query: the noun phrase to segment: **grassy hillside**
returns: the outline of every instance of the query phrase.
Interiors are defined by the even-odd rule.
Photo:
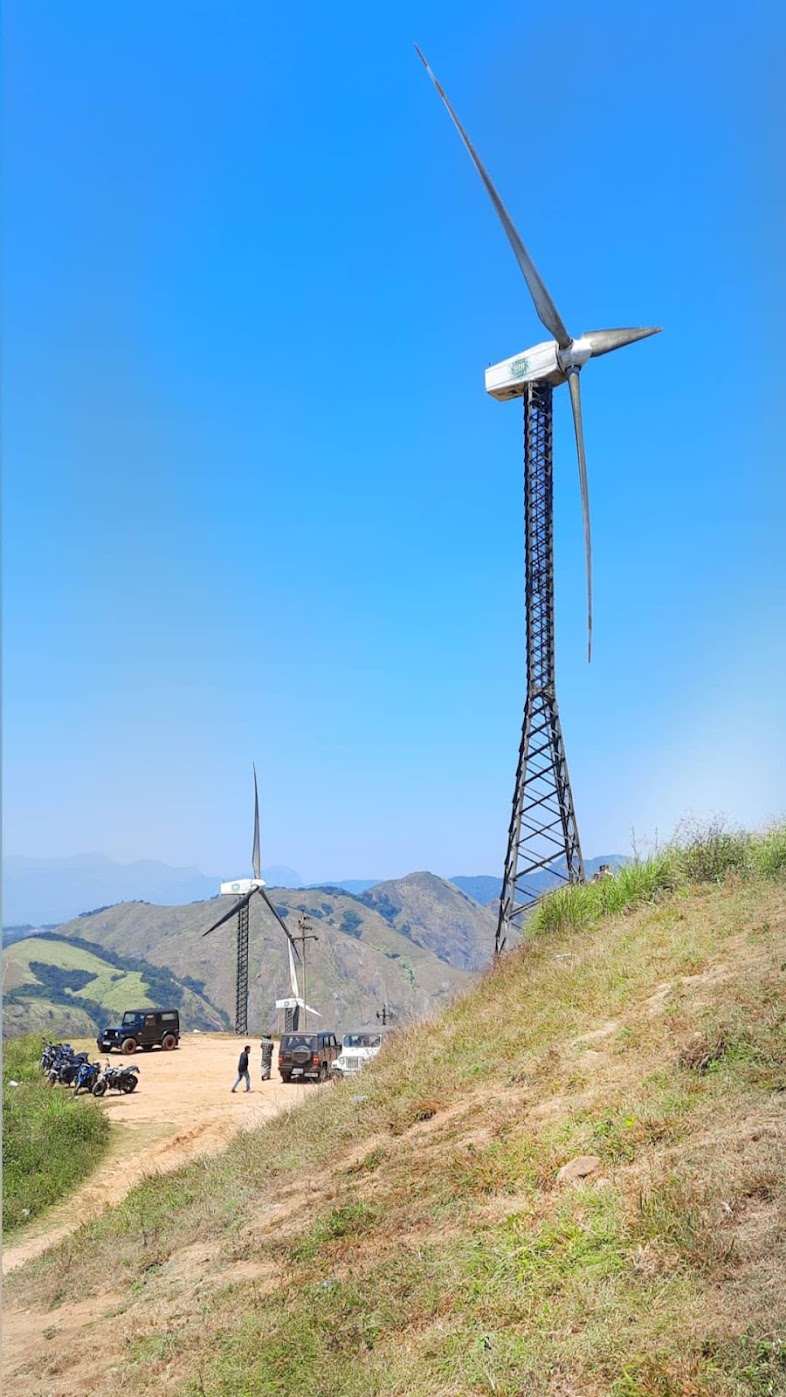
[[[3,1047],[3,1235],[33,1218],[74,1189],[95,1167],[108,1145],[110,1128],[108,1120],[97,1103],[85,1098],[76,1100],[70,1092],[50,1088],[43,1082],[40,1065],[41,1039],[28,1036]]]
[[[295,933],[300,913],[309,913],[318,941],[308,943],[308,1001],[321,1012],[325,1027],[341,1030],[373,1018],[382,1003],[391,1004],[401,1016],[424,1014],[446,1002],[466,980],[465,972],[442,961],[428,949],[416,944],[376,911],[339,889],[270,889],[271,896]],[[120,949],[166,968],[177,977],[190,976],[210,986],[211,1000],[233,1016],[235,975],[235,924],[229,923],[208,937],[202,935],[228,903],[215,899],[179,908],[124,904],[81,917],[59,929],[64,936],[81,936],[112,950]],[[275,999],[289,993],[289,973],[284,935],[260,898],[250,903],[250,1024],[252,1034],[276,1024]],[[488,914],[463,898],[484,926]],[[456,899],[464,896],[453,888]]]
[[[113,1290],[116,1316],[91,1346],[91,1392],[109,1393],[119,1361],[127,1397],[150,1391],[193,1397],[370,1397],[457,1397],[464,1394],[547,1397],[763,1397],[786,1392],[786,1119],[786,837],[769,845],[645,866],[612,894],[608,883],[562,895],[556,913],[545,903],[529,942],[508,954],[438,1020],[397,1032],[362,1080],[315,1092],[308,1104],[235,1141],[226,1154],[136,1189],[122,1206],[10,1280],[7,1300],[15,1306],[56,1304],[78,1276],[82,1303]],[[29,1365],[31,1385],[56,1372],[62,1385],[86,1348],[66,1331]],[[119,1275],[134,1277],[134,1288],[117,1301]]]
[[[50,1036],[92,1036],[99,1028],[121,1016],[125,1009],[170,1006],[180,1008],[185,1027],[205,1030],[226,1028],[228,1023],[204,995],[157,967],[114,953],[107,958],[99,947],[50,934],[22,939],[3,951],[4,1015],[3,1033],[6,1038],[29,1032],[42,1032]]]

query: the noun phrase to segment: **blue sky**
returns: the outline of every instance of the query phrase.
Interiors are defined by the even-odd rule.
[[[595,650],[586,666],[582,536],[575,460],[566,390],[556,396],[557,685],[584,853],[627,850],[631,836],[664,836],[691,811],[755,824],[783,812],[785,767],[784,381],[786,17],[776,3],[557,7],[430,3],[269,6],[250,0],[7,2],[5,9],[5,841],[8,852],[57,856],[97,849],[119,860],[153,857],[234,877],[250,862],[252,758],[260,774],[264,863],[288,863],[309,879],[501,871],[524,693],[520,408],[485,397],[483,368],[544,338],[510,251],[476,175],[411,46],[419,41],[468,128],[570,329],[662,323],[664,334],[590,366],[582,378],[595,551]]]

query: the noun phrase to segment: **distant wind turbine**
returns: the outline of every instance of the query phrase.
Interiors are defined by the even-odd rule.
[[[286,935],[288,943],[290,965],[294,967],[294,955],[299,961],[299,955],[286,924],[265,891],[266,885],[260,874],[260,836],[258,791],[256,771],[253,765],[254,793],[254,828],[252,854],[252,878],[220,883],[220,895],[240,895],[234,905],[209,928],[202,935],[207,936],[237,915],[236,1003],[235,1016],[235,1032],[242,1035],[248,1034],[248,972],[249,950],[249,904],[255,893],[261,897]]]

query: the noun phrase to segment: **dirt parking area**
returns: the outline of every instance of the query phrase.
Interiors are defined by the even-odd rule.
[[[242,1083],[233,1097],[231,1090],[244,1041],[231,1034],[183,1034],[177,1051],[140,1051],[131,1058],[112,1053],[112,1063],[135,1063],[139,1068],[139,1086],[132,1095],[107,1095],[102,1104],[114,1127],[107,1155],[85,1185],[26,1229],[13,1244],[3,1249],[3,1275],[40,1253],[110,1206],[120,1202],[134,1185],[146,1176],[174,1169],[198,1157],[219,1151],[240,1131],[254,1128],[281,1110],[298,1103],[315,1088],[307,1084],[283,1086],[277,1072],[277,1043],[271,1081],[260,1081],[260,1042],[252,1042],[250,1094]],[[93,1039],[74,1043],[74,1047],[106,1060],[106,1054],[98,1054]]]

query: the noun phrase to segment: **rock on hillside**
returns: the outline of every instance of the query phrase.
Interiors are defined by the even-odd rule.
[[[417,945],[431,952],[447,965],[470,971],[482,968],[491,961],[494,945],[496,917],[493,911],[479,905],[454,884],[427,872],[418,872],[401,879],[383,882],[362,894],[358,901],[381,915],[398,931]]]
[[[424,945],[400,931],[375,910],[340,889],[271,889],[269,894],[295,934],[300,913],[307,912],[318,940],[307,943],[307,1001],[320,1011],[322,1025],[339,1032],[372,1018],[383,1003],[389,1004],[402,1018],[424,1014],[448,1001],[467,977],[464,969],[444,961]],[[62,936],[76,936],[169,969],[177,978],[190,977],[203,982],[213,1003],[234,1018],[235,980],[235,925],[232,920],[208,936],[203,935],[230,902],[216,898],[178,908],[124,903],[75,920],[58,929]],[[250,905],[249,1032],[253,1034],[283,1022],[276,1014],[275,1000],[289,993],[289,971],[285,937],[261,899],[253,898]]]

